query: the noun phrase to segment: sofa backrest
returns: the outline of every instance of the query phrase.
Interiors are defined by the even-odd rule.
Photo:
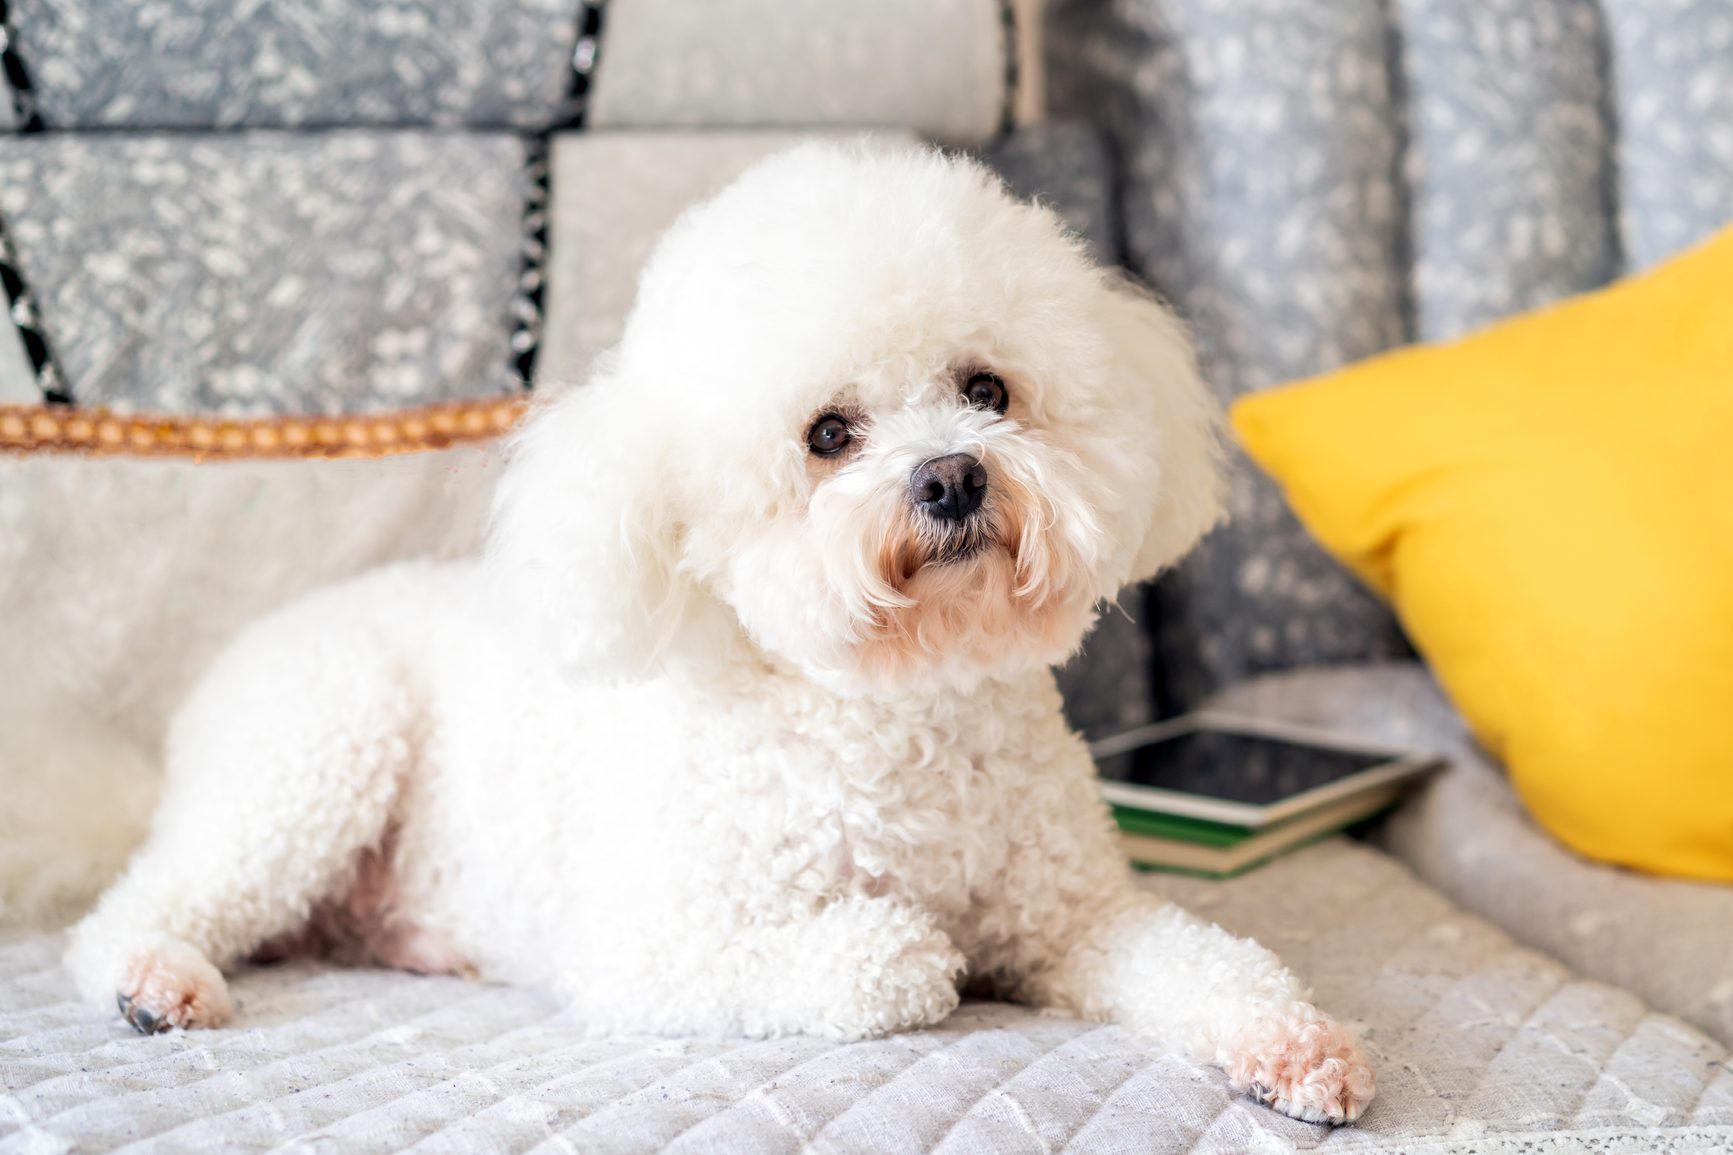
[[[1733,4],[1711,0],[1053,0],[1047,31],[1047,90],[1054,113],[1092,116],[1108,131],[1119,156],[1126,258],[1193,323],[1209,378],[1225,398],[1307,376],[1412,340],[1437,340],[1644,268],[1733,218]],[[1157,590],[1158,649],[1167,705],[1185,707],[1224,683],[1272,669],[1396,656],[1407,648],[1391,616],[1307,540],[1274,489],[1240,460],[1231,522]]]

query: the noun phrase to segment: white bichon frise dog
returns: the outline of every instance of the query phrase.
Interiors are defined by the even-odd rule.
[[[1270,952],[1136,889],[1116,841],[1085,744],[1066,725],[1050,667],[1075,651],[1102,603],[1179,558],[1219,517],[1215,418],[1178,325],[1162,308],[1089,260],[1051,212],[1016,202],[977,164],[928,152],[809,145],[767,160],[671,228],[648,265],[624,337],[587,384],[550,404],[526,426],[500,488],[488,555],[474,562],[398,565],[304,599],[250,628],[205,677],[170,729],[166,792],[148,842],[73,937],[69,960],[83,988],[143,1030],[219,1025],[232,1011],[221,969],[286,950],[559,988],[598,1030],[865,1037],[939,1022],[957,1005],[959,985],[1126,1026],[1227,1071],[1234,1086],[1304,1120],[1352,1121],[1373,1096],[1373,1077],[1353,1042]]]

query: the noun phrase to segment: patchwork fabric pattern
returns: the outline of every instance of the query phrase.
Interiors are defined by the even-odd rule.
[[[346,132],[329,134],[126,137],[46,134],[0,139],[0,212],[7,224],[19,269],[35,291],[42,323],[62,359],[72,395],[79,402],[174,412],[200,411],[231,415],[368,410],[499,393],[512,386],[507,339],[521,256],[519,240],[527,181],[522,141],[506,135]]]
[[[596,66],[596,124],[613,128],[902,126],[954,143],[980,143],[999,131],[1013,103],[1017,53],[1011,0],[891,0],[846,6],[777,0],[628,0],[608,6],[607,21],[600,21],[601,0],[484,0],[460,4],[406,0],[386,6],[323,0],[293,6],[237,6],[224,0],[131,0],[95,7],[44,0],[14,0],[13,24],[19,55],[31,65],[42,120],[48,128],[461,127],[542,131],[570,123],[571,72]],[[582,35],[601,24],[600,42]]]
[[[289,6],[234,3],[230,0],[130,0],[94,5],[38,0],[14,0],[14,29],[20,53],[32,68],[41,117],[48,128],[196,128],[432,125],[545,128],[562,117],[579,21],[580,0],[406,0],[388,5],[358,4],[350,0],[313,0]]]
[[[13,1140],[33,1148],[161,1150],[331,1144],[347,1151],[525,1151],[543,1144],[588,1151],[1032,1152],[1062,1150],[1220,1153],[1291,1149],[1508,1155],[1568,1145],[1608,1152],[1705,1152],[1733,1144],[1733,1081],[1722,1046],[1618,992],[1582,980],[1446,903],[1381,854],[1337,840],[1227,884],[1153,877],[1146,882],[1240,933],[1255,933],[1314,981],[1319,999],[1358,1025],[1380,1077],[1380,1096],[1358,1126],[1332,1130],[1287,1119],[1229,1093],[1220,1075],[1153,1052],[1126,1032],[991,1003],[969,1003],[938,1028],[848,1046],[806,1036],[763,1041],[589,1036],[542,995],[526,990],[298,963],[250,972],[234,984],[240,1010],[232,1029],[136,1037],[108,1011],[74,1002],[58,964],[59,935],[16,935],[0,940],[0,1070]],[[1355,911],[1354,919],[1318,919],[1322,909]]]
[[[0,140],[0,218],[10,223],[16,267],[38,291],[31,312],[55,347],[69,349],[71,393],[78,402],[166,412],[215,412],[230,416],[369,410],[496,393],[521,385],[520,371],[539,362],[543,382],[579,381],[593,356],[617,339],[648,249],[684,206],[718,189],[752,161],[802,139],[797,133],[568,134],[558,138],[547,160],[526,156],[525,144],[503,135],[354,132],[315,136],[262,134],[126,138],[53,134]],[[1053,126],[1014,134],[986,157],[1004,168],[1018,192],[1048,200],[1099,249],[1112,234],[1105,163],[1099,140],[1081,126]],[[37,399],[25,365],[0,347],[0,388],[13,403]],[[548,166],[555,204],[538,201],[540,165]]]
[[[44,330],[36,296],[30,288],[19,266],[19,259],[4,220],[0,217],[0,302],[7,310],[0,326],[8,330],[8,337],[0,340],[6,347],[0,354],[0,398],[27,395],[34,401],[64,403],[67,399],[64,375]]]

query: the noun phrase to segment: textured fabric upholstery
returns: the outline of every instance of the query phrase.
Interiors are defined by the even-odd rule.
[[[755,161],[816,135],[787,132],[595,132],[557,134],[551,150],[551,232],[549,240],[547,313],[539,370],[543,383],[553,386],[579,381],[594,358],[618,339],[635,292],[638,273],[660,234],[687,207],[716,192]],[[1110,169],[1099,134],[1076,123],[1041,125],[1019,130],[982,152],[982,159],[1004,175],[1015,192],[1047,203],[1106,260],[1113,241]],[[874,137],[887,143],[919,141],[910,133],[878,131]]]
[[[1049,21],[1047,83],[1057,111],[1098,118],[1123,157],[1124,235],[1130,261],[1194,323],[1210,379],[1225,398],[1315,373],[1412,339],[1438,339],[1651,264],[1733,217],[1733,9],[1715,0],[1506,0],[1469,6],[1449,0],[1353,0],[1325,5],[1268,0],[1056,0]],[[1270,669],[1399,655],[1405,647],[1392,619],[1308,541],[1270,486],[1242,462],[1232,505],[1235,518],[1162,587],[1159,650],[1170,705],[1185,706],[1226,682]]]
[[[1264,677],[1227,690],[1210,704],[1223,709],[1290,721],[1403,747],[1439,751],[1452,765],[1376,831],[1374,840],[1463,907],[1506,928],[1520,941],[1561,960],[1587,977],[1628,989],[1657,1008],[1685,1019],[1724,1043],[1733,1042],[1733,889],[1638,874],[1578,857],[1548,836],[1527,816],[1504,775],[1474,743],[1458,715],[1420,663],[1401,663],[1300,671]]]
[[[158,411],[244,413],[367,410],[499,392],[508,385],[510,314],[521,258],[520,232],[526,186],[523,141],[503,134],[339,132],[151,135],[49,134],[0,139],[0,209],[24,274],[78,401]]]
[[[140,1038],[70,999],[54,935],[0,937],[0,1085],[14,1144],[25,1150],[160,1150],[264,1148],[505,1152],[551,1149],[608,1152],[942,1152],[975,1155],[1071,1150],[1216,1155],[1298,1150],[1496,1155],[1577,1150],[1655,1155],[1722,1150],[1733,1144],[1733,1080],[1724,1046],[1610,988],[1583,980],[1452,905],[1379,853],[1337,839],[1227,884],[1153,876],[1144,881],[1241,933],[1255,933],[1313,979],[1319,999],[1357,1025],[1380,1076],[1380,1096],[1357,1126],[1332,1130],[1287,1119],[1228,1092],[1221,1075],[1157,1053],[1124,1032],[991,1003],[969,1003],[937,1028],[848,1046],[806,1036],[765,1041],[589,1036],[536,991],[300,964],[251,971],[234,984],[241,1010],[232,1029]]]
[[[508,355],[523,276],[523,206],[530,181],[523,142],[506,134],[352,130],[339,133],[45,134],[0,140],[0,213],[78,401],[162,412],[249,414],[368,411],[453,398],[497,395],[514,387]],[[717,190],[755,160],[803,139],[797,132],[599,132],[558,134],[551,146],[546,254],[535,275],[547,283],[537,381],[550,389],[581,381],[594,357],[619,337],[640,270],[659,234],[684,208]],[[1106,260],[1113,245],[1110,169],[1099,134],[1080,124],[1051,124],[1014,132],[983,154],[1021,194],[1048,203]],[[1104,621],[1063,677],[1077,723],[1094,733],[1139,723],[1151,717],[1150,650],[1136,593]],[[0,399],[28,402],[37,396],[16,333],[0,329]],[[879,133],[882,139],[915,141],[911,134]]]
[[[1527,307],[1657,260],[1723,220],[1733,204],[1733,30],[1725,0],[1052,0],[1050,89],[1069,120],[988,144],[1004,107],[1001,9],[985,0],[841,5],[682,0],[684,63],[628,37],[677,0],[641,0],[597,58],[590,135],[556,137],[545,217],[532,137],[570,120],[581,0],[241,5],[215,0],[13,1],[9,11],[48,128],[350,127],[339,135],[28,135],[0,99],[0,207],[80,401],[240,412],[371,408],[507,390],[532,291],[547,283],[540,383],[571,382],[616,332],[658,225],[775,143],[795,129],[783,103],[804,92],[799,127],[912,129],[979,146],[1019,192],[1047,199],[1104,258],[1129,258],[1196,326],[1211,379],[1228,396]],[[1725,897],[1624,876],[1569,858],[1527,825],[1494,772],[1455,745],[1462,764],[1377,833],[1388,853],[1336,839],[1227,884],[1153,877],[1144,883],[1278,949],[1365,1038],[1383,1090],[1361,1125],[1328,1133],[1229,1096],[1218,1074],[1154,1053],[1121,1030],[973,1003],[936,1029],[855,1046],[813,1040],[591,1038],[538,992],[297,963],[242,975],[233,1030],[142,1038],[71,997],[54,933],[0,934],[0,1151],[243,1149],[1021,1151],[1695,1152],[1733,1150]],[[117,781],[133,770],[129,837],[148,808],[147,766],[169,703],[239,623],[313,585],[399,556],[473,549],[498,467],[497,445],[331,465],[40,458],[0,461],[1,706],[34,719],[59,670],[97,671],[61,756],[97,755]],[[1146,607],[1110,616],[1065,678],[1074,720],[1096,732],[1135,722],[1249,672],[1406,652],[1390,618],[1308,543],[1270,488],[1241,470],[1234,523]],[[1232,701],[1412,741],[1460,742],[1460,731],[1422,675],[1378,669],[1307,690],[1265,681]],[[0,326],[0,403],[40,396],[14,332]],[[177,612],[192,620],[173,655],[131,648]],[[662,130],[707,118],[731,129],[701,142]],[[314,328],[327,358],[303,358]]]
[[[332,133],[46,134],[0,138],[0,220],[77,401],[155,411],[240,414],[370,410],[500,393],[515,387],[510,351],[525,275],[526,203],[533,183],[526,142],[505,133],[348,130]],[[553,385],[580,380],[594,356],[618,338],[641,265],[660,233],[686,206],[714,192],[753,161],[803,138],[795,132],[598,132],[558,134],[551,145],[546,251],[533,275],[547,282],[538,378]],[[1098,251],[1111,247],[1110,181],[1099,136],[1079,124],[1014,132],[985,155],[1011,177],[1018,192],[1050,202]],[[0,332],[0,396],[21,403],[38,397],[13,331]],[[879,131],[880,138],[916,141],[910,133]]]
[[[0,659],[0,719],[38,710],[82,721],[68,741],[106,729],[153,763],[171,714],[218,652],[243,626],[316,588],[405,558],[458,556],[476,551],[501,463],[501,445],[497,443],[356,461],[193,461],[42,455],[0,458],[0,619],[7,623]],[[38,727],[0,723],[0,762],[57,765],[56,743],[34,744]]]
[[[802,134],[769,132],[597,132],[556,135],[550,153],[552,196],[547,311],[538,373],[545,386],[580,382],[596,356],[619,340],[636,291],[638,274],[661,233],[688,207],[714,194],[754,162],[801,141]]]
[[[1009,45],[1001,0],[906,0],[850,5],[774,0],[630,0],[606,5],[575,0],[404,0],[388,5],[327,0],[289,5],[237,5],[228,0],[143,0],[98,4],[22,0],[12,6],[20,55],[30,66],[39,114],[48,129],[420,126],[545,129],[565,123],[572,112],[574,54],[594,65],[593,123],[607,127],[907,126],[959,144],[984,141],[998,129],[1008,103]],[[599,51],[582,49],[579,38],[591,10],[601,10]]]
[[[1617,141],[1615,149],[1620,234],[1628,268],[1645,268],[1700,239],[1733,215],[1733,9],[1722,0],[1605,0]]]
[[[10,326],[0,325],[0,404],[31,404],[40,400],[32,369],[16,330]]]
[[[11,6],[20,53],[31,68],[39,113],[49,128],[202,128],[391,125],[542,125],[559,113],[568,84],[568,61],[578,32],[579,0],[468,0],[460,5],[418,0],[386,6],[327,0],[291,5],[238,5],[229,0],[149,0],[96,4],[25,0]]]
[[[984,141],[996,132],[1006,111],[1009,44],[999,0],[879,0],[842,6],[809,0],[631,0],[608,7],[591,122],[597,127],[771,127],[902,126],[959,145]]]
[[[1501,0],[1469,6],[1429,0],[1399,0],[1398,60],[1405,89],[1416,339],[1445,340],[1501,317],[1598,286],[1615,276],[1620,266],[1615,221],[1604,14],[1596,4],[1582,0]]]
[[[1013,194],[1040,202],[1055,210],[1087,245],[1096,260],[1109,265],[1120,264],[1118,210],[1115,192],[1115,172],[1104,137],[1091,125],[1082,121],[1049,121],[1016,130],[982,151],[982,158],[1004,177]]]

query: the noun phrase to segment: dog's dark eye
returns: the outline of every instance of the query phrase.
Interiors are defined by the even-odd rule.
[[[1007,410],[1009,395],[1004,381],[994,373],[978,372],[970,375],[963,388],[964,397],[971,406],[1003,413]]]
[[[809,431],[807,439],[809,447],[812,453],[822,456],[834,455],[848,445],[853,438],[847,421],[839,415],[829,414],[816,421]]]

